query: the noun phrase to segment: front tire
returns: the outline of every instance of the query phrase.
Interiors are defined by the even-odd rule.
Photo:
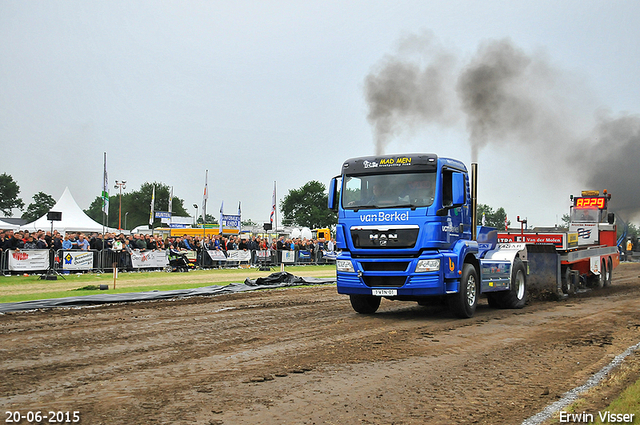
[[[480,292],[479,287],[479,281],[477,272],[473,264],[465,263],[462,269],[462,273],[460,283],[460,287],[458,293],[449,295],[449,307],[455,316],[462,318],[469,318],[474,315],[477,305],[478,297]]]
[[[368,295],[350,295],[350,300],[352,307],[357,313],[364,314],[374,314],[380,306],[381,301],[381,297],[374,296]]]

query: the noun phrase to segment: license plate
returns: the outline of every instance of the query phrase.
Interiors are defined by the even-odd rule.
[[[372,295],[375,296],[397,296],[397,290],[395,289],[372,289]]]

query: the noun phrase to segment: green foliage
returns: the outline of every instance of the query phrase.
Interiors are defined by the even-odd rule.
[[[565,215],[564,213],[562,217],[561,218],[562,224],[563,222],[563,227],[568,229],[570,224],[571,219],[569,214],[567,212]]]
[[[487,226],[494,227],[500,229],[505,229],[505,220],[507,217],[506,211],[501,207],[495,211],[489,206],[485,204],[478,204],[477,211],[477,226],[482,224],[483,213],[485,218],[485,225]],[[510,226],[511,222],[509,219],[506,224]]]
[[[293,225],[308,227],[312,229],[329,227],[337,223],[337,214],[327,208],[328,200],[328,196],[325,192],[326,188],[325,185],[317,181],[309,181],[304,186],[299,189],[291,189],[280,203],[280,208],[284,216],[284,220],[290,220]]]
[[[21,218],[27,221],[27,223],[34,221],[48,213],[55,204],[56,200],[50,195],[46,194],[42,192],[39,192],[33,196],[34,202],[28,205],[26,211],[22,214]]]
[[[24,202],[18,196],[20,189],[18,185],[9,174],[4,173],[0,175],[0,211],[6,216],[12,217],[12,209],[16,208],[20,209],[24,208]]]
[[[218,219],[216,218],[212,215],[207,213],[206,216],[206,224],[218,224]],[[198,224],[202,224],[203,222],[201,213],[199,213],[196,223]]]
[[[162,183],[155,182],[151,183],[146,182],[141,185],[139,190],[122,194],[121,227],[127,231],[141,225],[149,225],[151,200],[153,188],[155,185],[155,211],[168,211],[168,204],[170,192],[170,187]],[[119,194],[109,196],[109,219],[108,226],[118,228],[120,199]],[[106,219],[102,210],[102,200],[101,196],[97,196],[87,210],[83,210],[87,215],[99,223],[105,223]],[[183,205],[184,201],[178,197],[174,196],[172,200],[172,211],[174,216],[189,216]],[[154,227],[161,227],[160,219],[154,219]],[[125,220],[127,229],[125,229]]]

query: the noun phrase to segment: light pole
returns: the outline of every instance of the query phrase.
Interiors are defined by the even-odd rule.
[[[198,227],[197,226],[198,207],[198,205],[197,204],[193,204],[193,208],[194,207],[196,211],[194,219],[194,228]]]
[[[114,188],[119,189],[119,219],[118,230],[120,231],[122,230],[121,223],[121,205],[122,189],[126,188],[126,181],[118,181],[116,180]]]

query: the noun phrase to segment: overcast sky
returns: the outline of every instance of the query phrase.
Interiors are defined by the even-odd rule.
[[[608,0],[552,1],[232,1],[0,1],[0,171],[10,174],[21,188],[20,196],[27,206],[39,190],[58,199],[67,185],[83,210],[102,190],[103,152],[107,152],[111,194],[115,180],[127,180],[127,189],[138,190],[142,183],[158,181],[173,187],[191,215],[202,201],[205,171],[209,169],[209,212],[216,215],[223,200],[226,213],[234,213],[241,200],[244,218],[268,222],[274,180],[279,199],[313,179],[327,184],[348,157],[375,154],[376,138],[364,89],[367,76],[378,73],[388,59],[401,54],[404,41],[415,37],[449,53],[460,70],[473,61],[483,46],[502,39],[528,57],[538,58],[564,82],[552,95],[573,112],[570,120],[577,133],[587,133],[603,110],[612,117],[640,113],[640,2]],[[505,208],[513,223],[518,214],[536,225],[553,225],[569,208],[569,194],[577,195],[588,184],[552,158],[557,153],[490,143],[479,149],[479,202]],[[385,153],[430,152],[463,160],[468,165],[471,159],[468,122],[454,117],[447,124],[426,122],[395,131],[386,143]]]

